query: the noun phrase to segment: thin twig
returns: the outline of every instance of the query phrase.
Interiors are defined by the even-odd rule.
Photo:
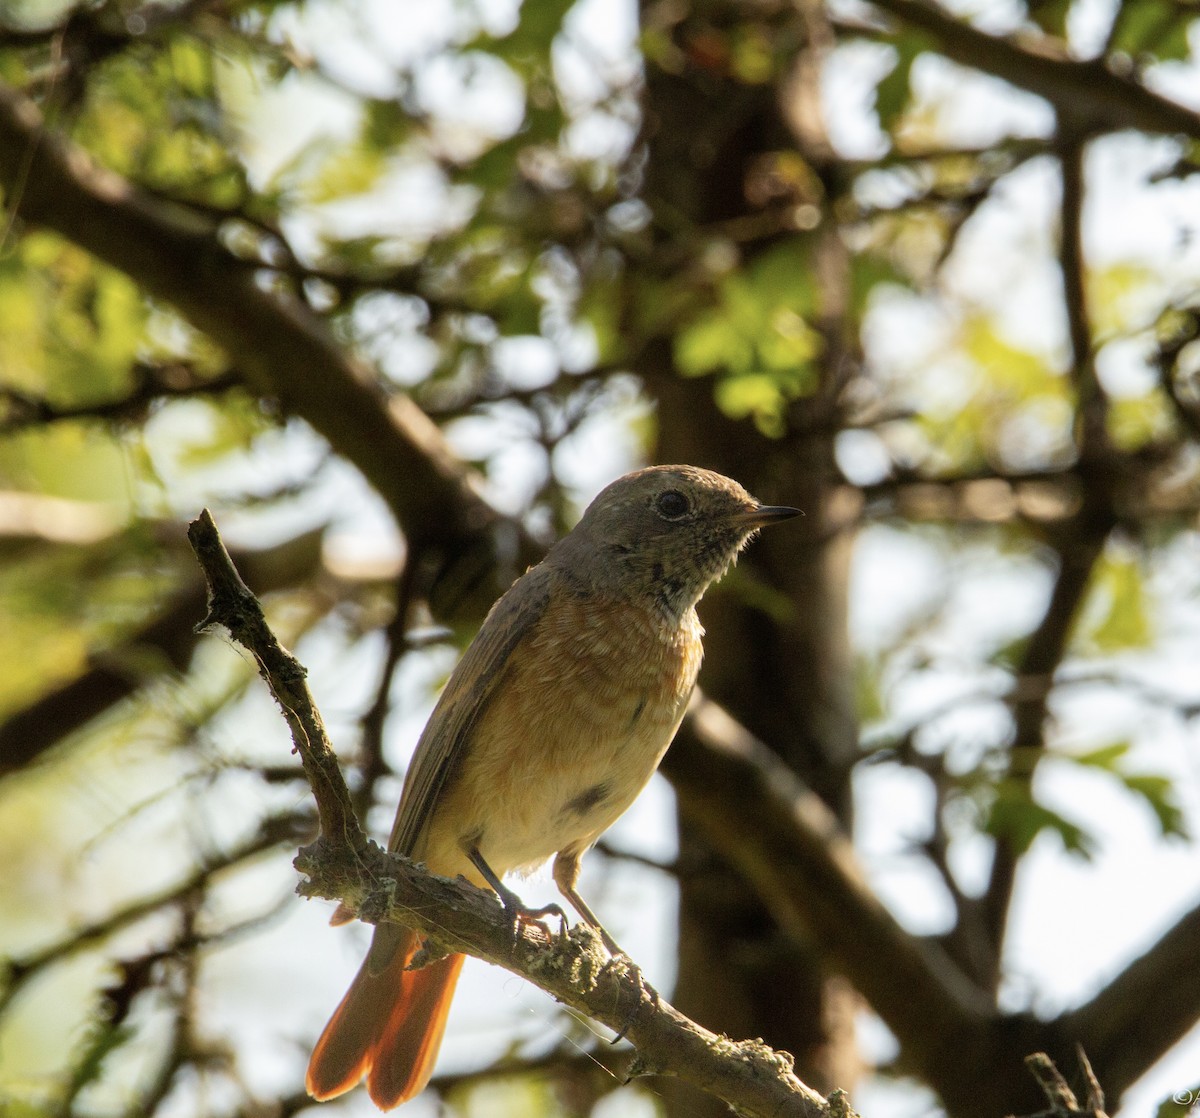
[[[368,842],[353,811],[351,800],[321,718],[306,681],[307,670],[279,642],[268,625],[259,602],[240,577],[221,538],[210,512],[206,509],[189,526],[187,535],[205,576],[208,588],[208,613],[196,627],[197,633],[219,624],[253,656],[288,725],[307,777],[315,792],[322,836],[357,851]]]
[[[209,611],[201,627],[220,623],[251,655],[284,714],[316,800],[322,835],[299,853],[294,865],[307,877],[298,890],[304,896],[340,900],[368,922],[399,922],[449,950],[466,952],[525,977],[568,1006],[624,1034],[637,1051],[630,1075],[665,1074],[681,1077],[724,1100],[749,1118],[829,1118],[830,1104],[794,1076],[791,1057],[756,1041],[735,1042],[701,1028],[652,992],[628,961],[607,957],[595,932],[583,925],[554,938],[539,923],[521,924],[514,939],[512,923],[493,893],[431,874],[411,860],[390,854],[365,838],[305,679],[305,668],[279,644],[266,622],[260,606],[233,566],[208,510],[189,526],[189,537],[209,585]]]

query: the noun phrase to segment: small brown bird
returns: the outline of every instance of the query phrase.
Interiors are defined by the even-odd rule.
[[[760,527],[798,515],[798,509],[761,505],[733,480],[694,466],[656,466],[623,476],[599,493],[576,526],[501,597],[457,665],[420,738],[403,789],[388,849],[424,863],[431,872],[494,888],[510,909],[519,902],[500,882],[505,873],[532,870],[554,855],[553,880],[581,916],[615,946],[575,889],[581,856],[632,803],[653,774],[680,724],[700,668],[703,630],[693,607]],[[431,1077],[463,955],[450,955],[414,971],[405,969],[419,946],[418,935],[398,925],[378,925],[367,959],[316,1044],[305,1081],[310,1095],[322,1101],[349,1091],[365,1077],[371,1099],[388,1110],[420,1093]],[[351,917],[340,909],[334,923]]]

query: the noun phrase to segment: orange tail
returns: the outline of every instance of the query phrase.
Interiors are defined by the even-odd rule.
[[[384,1111],[393,1108],[419,1094],[431,1077],[457,979],[465,956],[450,955],[414,972],[404,970],[419,944],[418,936],[406,929],[388,926],[377,929],[370,954],[317,1042],[308,1067],[306,1085],[309,1095],[323,1101],[351,1090],[366,1076],[370,1099]]]

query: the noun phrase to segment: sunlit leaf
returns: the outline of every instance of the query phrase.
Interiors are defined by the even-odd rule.
[[[811,277],[805,267],[806,257],[793,243],[763,255],[749,269],[726,276],[718,286],[716,305],[705,309],[675,334],[675,362],[685,375],[719,374],[715,395],[720,408],[733,418],[753,417],[763,432],[774,436],[781,432],[782,415],[787,403],[809,392],[816,383],[813,362],[820,349],[820,337],[804,317],[812,312],[814,296]]]
[[[733,370],[742,373],[750,367],[753,357],[754,343],[728,319],[722,316],[701,317],[677,335],[675,346],[675,360],[681,371],[689,375],[701,375],[723,369]]]
[[[316,176],[306,186],[307,199],[315,204],[333,201],[349,196],[367,193],[376,186],[387,167],[387,159],[380,151],[367,147],[345,146],[336,151],[324,164]]]
[[[1158,281],[1158,277],[1150,268],[1136,261],[1121,261],[1088,273],[1087,280],[1088,309],[1094,331],[1101,338],[1110,337],[1143,325],[1139,318],[1144,312],[1146,287]]]
[[[1078,764],[1102,769],[1114,772],[1118,771],[1118,764],[1128,753],[1131,747],[1131,743],[1127,741],[1117,741],[1083,753],[1069,755],[1071,760]]]
[[[1023,782],[1004,780],[995,788],[995,795],[985,825],[985,830],[996,837],[1005,839],[1017,855],[1025,853],[1039,835],[1045,832],[1056,834],[1066,850],[1089,859],[1095,851],[1095,841],[1088,831],[1059,813],[1037,802],[1028,794],[1027,787]]]
[[[1030,18],[1046,33],[1060,39],[1067,39],[1067,19],[1072,6],[1072,0],[1030,0],[1028,5]]]
[[[1163,836],[1188,837],[1186,819],[1179,803],[1174,783],[1165,776],[1150,774],[1121,774],[1122,783],[1132,792],[1143,798],[1154,814]]]
[[[960,337],[964,353],[978,366],[985,378],[986,387],[997,393],[1003,393],[1006,402],[1024,402],[1035,396],[1046,394],[1065,399],[1070,391],[1066,380],[1042,353],[1020,347],[1000,333],[993,321],[983,315],[975,315],[964,321]]]
[[[1200,1082],[1191,1088],[1179,1090],[1160,1104],[1156,1112],[1156,1118],[1187,1118],[1195,1113],[1197,1103],[1200,1099]]]
[[[1196,11],[1173,0],[1125,0],[1120,6],[1117,18],[1117,32],[1113,37],[1110,49],[1123,52],[1135,57],[1145,54],[1160,60],[1183,60],[1189,55],[1188,32],[1191,24],[1197,17]]]
[[[880,684],[880,665],[870,658],[860,655],[856,660],[854,676],[855,692],[855,708],[859,719],[865,724],[873,723],[883,718],[886,712],[882,690]]]
[[[1147,647],[1153,635],[1143,569],[1134,557],[1115,552],[1110,548],[1097,564],[1093,572],[1086,605],[1079,626],[1078,638],[1085,648],[1102,655],[1126,650]]]
[[[751,24],[738,27],[731,39],[730,62],[731,72],[742,82],[748,84],[762,84],[771,80],[776,70],[775,54],[768,30],[760,24]]]

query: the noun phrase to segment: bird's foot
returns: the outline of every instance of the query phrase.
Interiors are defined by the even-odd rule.
[[[561,907],[553,903],[534,909],[529,908],[514,891],[505,886],[500,876],[493,871],[475,845],[466,850],[468,857],[491,888],[495,891],[510,922],[512,946],[516,946],[523,926],[534,925],[540,928],[549,942],[554,936],[541,920],[549,916],[557,916],[561,923],[561,932],[565,934],[567,927],[567,917]]]
[[[523,905],[514,917],[518,924],[535,924],[546,932],[547,936],[552,938],[550,930],[541,921],[549,917],[557,918],[560,923],[559,936],[565,936],[568,931],[568,918],[564,910],[557,903],[549,903],[535,909],[531,909]]]
[[[534,925],[545,934],[547,941],[553,939],[553,933],[542,921],[549,917],[556,917],[561,923],[560,934],[565,934],[568,926],[566,913],[559,905],[552,903],[536,908],[529,908],[516,893],[506,887],[502,886],[496,890],[502,906],[510,922],[512,941],[514,946],[519,938],[523,927]]]

